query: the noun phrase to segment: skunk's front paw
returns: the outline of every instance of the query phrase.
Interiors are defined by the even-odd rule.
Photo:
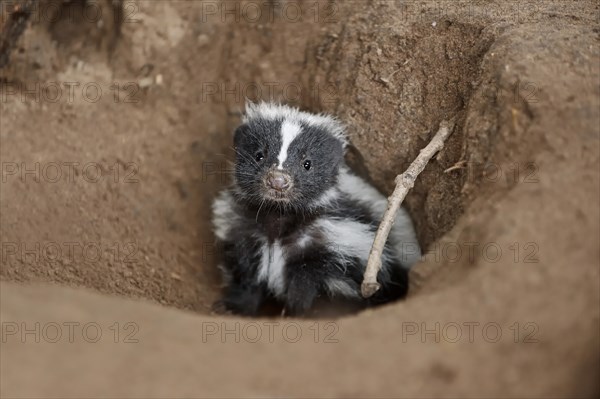
[[[284,312],[289,316],[298,316],[305,315],[312,307],[314,302],[318,295],[318,291],[317,288],[312,281],[302,276],[295,276],[290,282],[287,289]]]
[[[227,312],[240,315],[249,316],[254,316],[257,314],[264,299],[264,292],[262,288],[258,286],[243,287],[240,285],[232,285],[227,288],[226,293],[218,306],[225,308]]]

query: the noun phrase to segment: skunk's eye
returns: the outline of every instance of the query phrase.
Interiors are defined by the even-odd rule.
[[[303,165],[306,170],[310,170],[311,166],[311,162],[310,160],[306,160]]]
[[[262,161],[264,158],[264,156],[262,152],[258,152],[255,156],[255,160],[258,162]]]

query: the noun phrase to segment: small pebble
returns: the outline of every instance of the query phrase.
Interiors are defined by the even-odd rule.
[[[198,36],[198,42],[199,46],[203,46],[209,43],[210,39],[208,35],[204,34],[202,34]]]
[[[152,85],[154,80],[150,77],[144,77],[138,81],[138,84],[140,88],[146,88]]]
[[[181,280],[181,276],[176,273],[173,272],[173,274],[172,272],[170,276],[172,276],[170,277],[176,280]]]

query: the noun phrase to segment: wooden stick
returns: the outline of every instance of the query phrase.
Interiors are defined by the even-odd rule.
[[[422,149],[417,157],[405,172],[397,176],[395,180],[396,186],[392,194],[388,199],[388,206],[377,231],[370,253],[366,269],[364,273],[361,289],[362,296],[366,298],[370,297],[379,290],[380,285],[377,281],[377,275],[382,266],[381,258],[386,241],[400,206],[408,192],[414,185],[416,178],[424,169],[432,157],[443,148],[445,141],[452,131],[454,125],[452,121],[449,122],[443,121],[437,133],[426,147]]]

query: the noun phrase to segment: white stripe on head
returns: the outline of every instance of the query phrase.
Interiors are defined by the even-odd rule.
[[[286,160],[289,147],[292,142],[301,132],[301,126],[296,123],[284,120],[281,126],[281,131],[282,143],[280,151],[278,158],[279,163],[278,165],[278,169],[283,169],[283,164]]]
[[[246,106],[246,112],[243,118],[244,124],[254,119],[258,119],[262,118],[270,120],[276,120],[281,119],[291,121],[295,123],[301,123],[322,128],[342,142],[345,148],[347,141],[345,129],[342,123],[332,116],[323,114],[312,114],[286,105],[263,102],[256,104],[247,101]]]

